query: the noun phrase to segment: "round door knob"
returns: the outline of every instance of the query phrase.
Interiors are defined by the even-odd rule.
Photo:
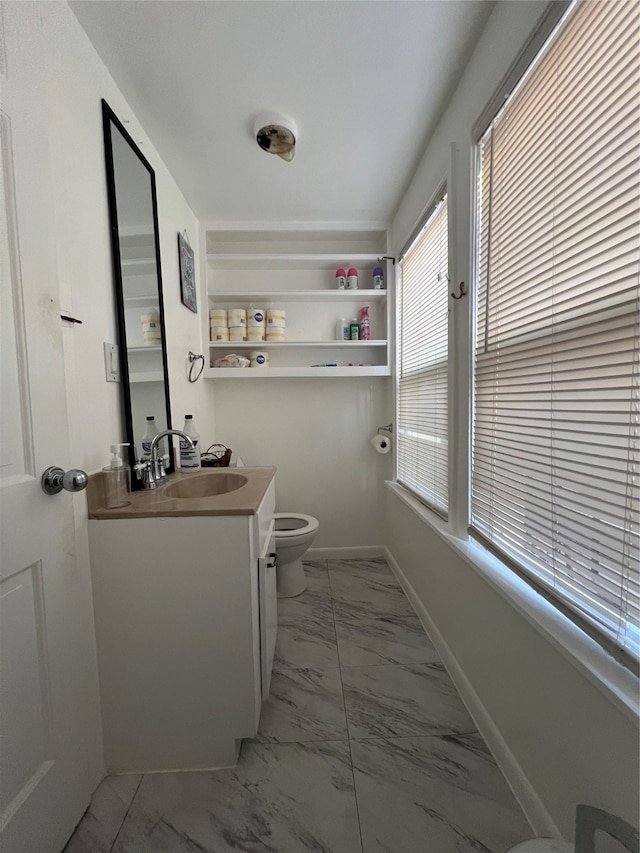
[[[71,469],[66,472],[61,468],[57,466],[50,466],[43,474],[41,480],[41,485],[44,492],[49,495],[57,494],[64,489],[71,492],[77,492],[85,489],[88,482],[88,476],[85,471],[78,469]]]

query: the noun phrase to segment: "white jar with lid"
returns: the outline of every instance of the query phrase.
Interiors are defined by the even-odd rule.
[[[262,351],[252,351],[250,354],[250,365],[252,368],[257,367],[269,367],[269,356],[268,352]]]
[[[247,328],[264,328],[266,324],[266,313],[264,309],[251,306],[247,312],[246,318]]]

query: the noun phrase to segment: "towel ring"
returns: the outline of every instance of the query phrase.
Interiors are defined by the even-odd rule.
[[[197,355],[190,351],[188,355],[190,366],[188,377],[189,382],[194,383],[199,379],[204,369],[205,364],[204,359],[204,355]],[[198,372],[194,375],[194,369],[199,359],[201,362]]]

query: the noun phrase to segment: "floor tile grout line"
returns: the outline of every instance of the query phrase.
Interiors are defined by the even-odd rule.
[[[481,734],[476,730],[460,732],[445,731],[447,732],[434,732],[427,734],[423,734],[419,733],[407,735],[396,735],[390,734],[378,736],[354,737],[350,738],[350,741],[360,742],[377,741],[390,741],[412,739],[467,737]]]
[[[109,853],[113,853],[114,849],[123,827],[132,807],[134,801],[138,793],[143,780],[145,774],[141,774],[140,780],[132,797],[131,798],[130,802],[122,821],[119,827],[115,837],[112,844],[109,849]]]
[[[247,740],[248,746],[274,747],[288,745],[309,744],[313,745],[317,744],[334,743],[332,742],[348,743],[348,737],[333,737],[311,740],[279,741],[258,741],[251,739]],[[211,772],[217,772],[216,770]]]
[[[342,665],[340,650],[337,633],[335,613],[333,605],[333,598],[330,573],[327,570],[329,581],[329,588],[334,629],[340,676],[340,681],[342,694],[348,745],[353,786],[354,799],[360,844],[360,850],[364,853],[364,846],[362,834],[362,826],[360,818],[360,811],[355,776],[351,736],[344,692]]]
[[[340,682],[345,720],[345,725],[348,739],[350,743],[350,731],[344,689],[342,664],[339,644],[337,635],[335,614],[333,604],[333,596],[331,582],[331,576],[328,567],[328,560],[327,562],[327,570],[329,586],[329,591],[333,624],[334,634],[336,642],[336,651],[338,659],[338,665],[340,676]]]
[[[360,818],[360,810],[357,791],[354,766],[352,744],[351,740],[349,740],[348,745],[349,750],[353,783],[354,798],[356,810],[356,817],[357,817],[361,851],[364,853],[364,845],[362,833],[362,826]]]

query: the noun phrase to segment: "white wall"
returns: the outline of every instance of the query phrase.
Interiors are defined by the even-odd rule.
[[[576,803],[584,802],[602,807],[638,825],[638,726],[508,603],[433,530],[391,492],[386,493],[388,547],[458,666],[503,739],[506,753],[510,753],[512,780],[521,772],[532,788],[527,806],[530,815],[538,819],[537,831],[553,831],[556,826],[566,837],[572,837]],[[546,4],[526,2],[498,3],[443,118],[430,141],[391,227],[391,252],[397,254],[449,170],[451,142],[458,151],[454,185],[449,187],[449,204],[456,234],[454,246],[455,281],[470,282],[471,188],[471,128],[534,27]],[[456,363],[457,379],[464,379],[465,367]],[[461,439],[462,459],[466,453]]]
[[[188,385],[183,362],[189,348],[201,352],[199,318],[180,305],[177,252],[177,232],[186,229],[198,255],[196,219],[65,2],[38,3],[47,53],[41,84],[48,99],[48,133],[56,202],[57,250],[59,270],[61,310],[81,320],[82,324],[64,328],[65,368],[71,437],[71,458],[50,462],[95,472],[108,462],[110,443],[123,440],[120,384],[106,384],[103,360],[103,341],[117,341],[108,215],[102,123],[101,98],[105,98],[138,141],[156,173],[168,339],[172,407],[176,424],[187,408],[203,421],[211,418],[211,397],[201,384]],[[84,657],[86,730],[83,736],[89,759],[87,790],[93,790],[104,772],[102,753],[95,649],[87,649]],[[76,549],[78,580],[85,593],[87,633],[93,634],[86,503],[83,494],[75,497]]]
[[[390,457],[376,454],[369,442],[377,428],[392,420],[388,399],[390,380],[386,378],[303,378],[290,379],[282,378],[266,380],[215,381],[216,427],[214,440],[225,444],[240,454],[248,465],[275,464],[277,511],[290,511],[313,515],[321,522],[319,532],[313,544],[313,548],[382,545],[384,541],[382,529],[383,517],[380,495],[383,482],[391,474]]]
[[[163,288],[165,306],[172,415],[174,426],[182,427],[182,417],[187,411],[203,422],[210,418],[211,399],[202,381],[191,386],[186,379],[187,351],[202,352],[200,317],[181,305],[178,267],[177,232],[186,229],[195,254],[199,258],[198,221],[66,3],[54,2],[41,5],[50,49],[50,76],[46,82],[50,105],[50,137],[57,190],[58,249],[63,308],[83,322],[73,328],[69,370],[69,392],[75,412],[74,463],[92,473],[108,463],[110,443],[124,440],[121,413],[121,385],[105,383],[102,341],[117,342],[117,334],[107,201],[101,98],[105,99],[126,127],[155,171],[157,190]]]

